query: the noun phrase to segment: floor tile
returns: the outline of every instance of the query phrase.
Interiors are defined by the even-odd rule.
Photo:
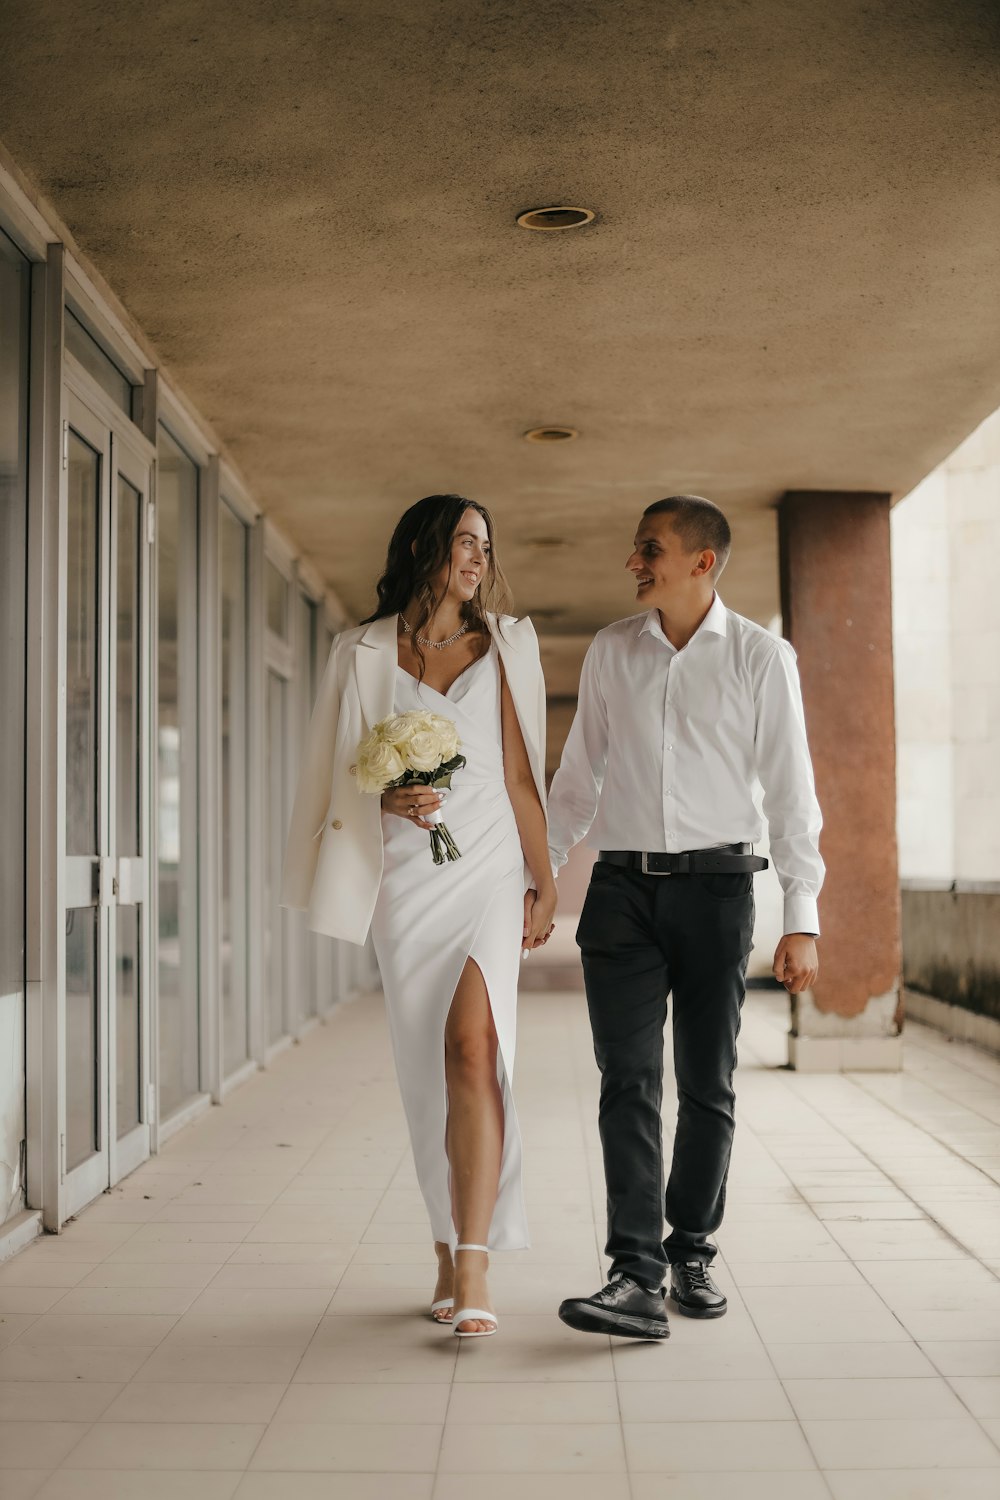
[[[979,1377],[953,1377],[948,1381],[958,1397],[972,1414],[979,1418],[1000,1418],[1000,1375]]]
[[[995,1469],[959,1470],[890,1470],[850,1471],[832,1472],[827,1476],[833,1500],[996,1500],[997,1474]]]
[[[231,1500],[242,1477],[241,1472],[181,1471],[86,1469],[65,1467],[51,1476],[39,1493],[39,1500]]]
[[[155,1346],[167,1335],[177,1320],[174,1316],[118,1314],[71,1315],[53,1312],[37,1319],[21,1338],[20,1343],[22,1348],[105,1347],[129,1348]]]
[[[315,1423],[274,1422],[262,1438],[251,1463],[252,1470],[307,1471],[434,1473],[441,1440],[441,1425],[428,1423],[408,1424],[397,1422],[392,1425],[320,1421]]]
[[[572,1382],[475,1382],[455,1383],[447,1413],[449,1425],[530,1423],[615,1423],[619,1421],[618,1393],[613,1382],[580,1381]]]
[[[813,1470],[816,1465],[797,1423],[789,1421],[709,1421],[697,1423],[665,1422],[624,1423],[624,1428],[629,1467],[632,1473],[655,1473],[772,1470]]]
[[[836,1379],[932,1377],[940,1372],[918,1346],[910,1342],[872,1344],[859,1343],[769,1344],[767,1352],[779,1377],[783,1379],[831,1378]]]
[[[624,1473],[625,1461],[621,1429],[618,1423],[569,1424],[544,1422],[536,1424],[448,1424],[445,1429],[439,1465],[441,1473],[479,1474]]]
[[[175,1321],[165,1342],[165,1348],[207,1347],[214,1348],[245,1345],[260,1347],[283,1347],[305,1350],[320,1321],[319,1311],[309,1314],[278,1310],[272,1311],[263,1303],[255,1311],[227,1314],[199,1314],[193,1310]]]
[[[37,1421],[90,1423],[98,1419],[109,1407],[123,1388],[121,1384],[82,1380],[50,1381],[42,1391],[37,1381],[26,1380],[14,1381],[0,1381],[0,1421],[16,1422]]]
[[[231,1423],[102,1422],[91,1428],[74,1450],[70,1467],[75,1469],[174,1470],[240,1470],[245,1468],[265,1430],[263,1424]]]
[[[816,1420],[802,1421],[803,1430],[820,1466],[826,1469],[967,1468],[1000,1467],[1000,1455],[972,1417],[941,1419]]]
[[[23,1313],[6,1313],[0,1314],[0,1349],[9,1345],[22,1336],[37,1320],[38,1314]]]
[[[4,1500],[35,1500],[51,1471],[47,1469],[8,1469],[3,1472],[3,1492]]]
[[[301,1356],[295,1348],[234,1346],[219,1348],[190,1345],[168,1348],[161,1346],[146,1359],[136,1377],[139,1382],[179,1382],[287,1384],[295,1371]]]
[[[224,1287],[217,1281],[198,1295],[190,1307],[191,1317],[238,1316],[258,1317],[262,1312],[272,1316],[294,1315],[321,1316],[325,1310],[332,1294],[327,1287],[307,1288],[301,1286],[271,1287]]]
[[[187,1382],[130,1382],[103,1412],[103,1420],[112,1422],[233,1423],[266,1423],[272,1419],[286,1390],[284,1384],[256,1382]]]
[[[821,1293],[810,1287],[784,1287],[744,1288],[743,1295],[758,1332],[766,1343],[878,1342],[907,1342],[909,1337],[906,1330],[874,1290],[867,1286],[825,1287]]]
[[[152,1352],[150,1347],[133,1348],[69,1347],[27,1347],[18,1343],[0,1352],[0,1381],[59,1382],[73,1381],[128,1382],[144,1364]]]
[[[163,1289],[189,1289],[196,1293],[207,1285],[219,1272],[215,1264],[189,1263],[105,1262],[92,1269],[78,1284],[78,1289],[120,1289],[140,1288]]]
[[[333,1472],[299,1473],[286,1471],[281,1473],[251,1472],[242,1479],[236,1492],[235,1500],[432,1500],[433,1474],[361,1473],[338,1474]]]
[[[667,1480],[662,1474],[636,1474],[632,1476],[633,1500],[829,1500],[829,1491],[823,1476],[817,1471],[777,1471],[771,1470],[739,1474],[722,1472],[677,1474],[671,1472]]]
[[[37,1465],[41,1456],[50,1464],[60,1464],[77,1447],[90,1429],[87,1422],[37,1421],[33,1422],[13,1421],[1,1421],[0,1426],[0,1471],[7,1469],[30,1468]],[[0,1482],[0,1494],[4,1487]]]
[[[781,1383],[775,1379],[750,1379],[746,1380],[716,1380],[707,1388],[702,1382],[679,1380],[630,1382],[619,1385],[622,1420],[626,1422],[673,1422],[794,1420],[795,1415],[782,1389]]]
[[[920,1345],[926,1355],[940,1373],[946,1376],[1000,1376],[1000,1340],[971,1340],[959,1342],[925,1342]]]
[[[36,1254],[34,1246],[30,1246],[13,1259],[0,1267],[0,1287],[32,1286],[67,1289],[78,1284],[101,1262],[97,1259],[57,1260]]]
[[[300,1382],[288,1386],[274,1416],[274,1422],[323,1423],[427,1423],[442,1426],[449,1408],[449,1397],[453,1396],[452,1387],[444,1383],[409,1384],[393,1383],[355,1383],[323,1384]]]
[[[8,1284],[0,1281],[0,1316],[31,1314],[40,1314],[49,1310],[66,1295],[66,1288]]]
[[[963,1416],[963,1405],[944,1378],[860,1378],[785,1380],[784,1387],[797,1416],[802,1420],[885,1418],[946,1418]]]
[[[77,1287],[66,1292],[60,1300],[58,1311],[59,1315],[74,1314],[127,1314],[180,1315],[188,1309],[199,1294],[198,1289],[190,1287],[115,1287],[103,1288],[90,1285]]]

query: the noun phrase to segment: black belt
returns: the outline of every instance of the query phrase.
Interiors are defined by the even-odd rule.
[[[751,843],[738,843],[721,847],[672,853],[660,853],[629,851],[600,851],[599,860],[649,875],[661,876],[696,873],[752,873],[768,868],[768,859],[753,854]]]

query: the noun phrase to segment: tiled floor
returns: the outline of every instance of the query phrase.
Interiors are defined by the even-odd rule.
[[[731,1295],[729,1316],[708,1324],[673,1317],[670,1343],[650,1347],[573,1334],[554,1315],[561,1296],[598,1286],[603,1192],[595,1126],[596,1079],[581,996],[539,992],[523,996],[517,1090],[525,1138],[534,1249],[495,1258],[492,1285],[503,1323],[498,1338],[463,1345],[420,1315],[432,1285],[428,1235],[414,1180],[377,996],[344,1009],[68,1227],[0,1268],[0,1495],[14,1500],[471,1500],[942,1500],[997,1500],[1000,1474],[1000,1063],[912,1026],[904,1075],[800,1076],[785,1071],[781,997],[751,996],[741,1041],[740,1126],[717,1276]]]

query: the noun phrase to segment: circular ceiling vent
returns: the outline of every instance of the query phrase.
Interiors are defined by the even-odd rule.
[[[531,209],[517,215],[517,224],[527,229],[543,231],[553,231],[570,229],[587,225],[595,219],[595,211],[585,208],[561,205]]]
[[[527,430],[523,435],[526,441],[537,443],[557,443],[576,439],[579,435],[579,431],[573,427],[565,426],[546,425]]]

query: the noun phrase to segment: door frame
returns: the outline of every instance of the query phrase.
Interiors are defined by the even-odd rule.
[[[97,849],[93,856],[67,856],[64,842],[66,823],[66,613],[64,585],[59,592],[59,661],[60,707],[58,725],[59,817],[56,1006],[60,1034],[66,1034],[65,911],[86,902],[87,864],[96,876],[98,890],[90,901],[98,910],[98,1150],[72,1170],[66,1167],[66,1060],[64,1051],[55,1088],[59,1153],[58,1199],[54,1213],[48,1204],[46,1222],[55,1228],[148,1157],[151,1145],[152,987],[152,888],[153,854],[150,763],[153,707],[152,612],[153,603],[152,528],[155,455],[152,446],[70,356],[65,353],[59,519],[59,577],[66,580],[68,560],[68,444],[71,427],[100,457],[98,591]],[[118,473],[139,492],[139,642],[140,697],[137,745],[139,858],[129,857],[127,871],[116,862],[114,800],[116,740],[114,729],[117,665],[113,603],[117,558]],[[120,1140],[116,1137],[114,1104],[116,1089],[116,912],[121,884],[126,880],[139,908],[139,1123]]]

